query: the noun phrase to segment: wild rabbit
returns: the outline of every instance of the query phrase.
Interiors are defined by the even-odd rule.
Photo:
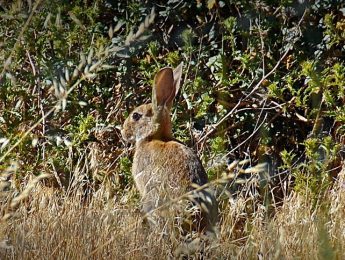
[[[141,195],[143,206],[143,210],[147,213],[153,210],[165,202],[193,190],[193,187],[203,185],[208,182],[208,178],[202,165],[197,155],[192,150],[173,138],[170,113],[174,98],[179,91],[182,72],[182,63],[174,69],[167,67],[160,70],[155,76],[151,104],[144,104],[134,109],[124,123],[121,133],[124,139],[129,142],[135,143],[135,151],[132,169],[132,173],[137,187]],[[200,212],[198,220],[193,220],[197,227],[198,231],[212,231],[217,220],[218,210],[216,200],[210,189],[195,191],[191,199],[194,205],[198,206]]]

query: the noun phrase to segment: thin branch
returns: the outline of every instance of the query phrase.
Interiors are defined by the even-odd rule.
[[[3,67],[2,71],[0,75],[0,83],[2,79],[4,74],[7,69],[9,61],[11,60],[16,50],[22,39],[24,33],[29,25],[36,10],[39,4],[40,4],[42,0],[37,0],[29,16],[21,30],[13,47]]]
[[[267,117],[267,114],[265,114],[265,116],[262,122],[248,137],[234,148],[228,152],[228,153],[223,156],[223,158],[224,158],[233,152],[245,143],[255,135],[256,133],[261,127],[264,123]]]

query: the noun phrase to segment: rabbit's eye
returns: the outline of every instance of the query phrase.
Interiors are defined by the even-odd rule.
[[[142,115],[136,112],[135,111],[132,115],[132,117],[134,121],[138,121],[142,116]]]

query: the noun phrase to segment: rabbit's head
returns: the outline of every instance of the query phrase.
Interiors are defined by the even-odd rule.
[[[134,109],[124,123],[122,129],[121,134],[125,140],[132,143],[143,140],[158,139],[163,141],[172,139],[172,131],[170,113],[174,98],[178,92],[182,74],[182,63],[174,69],[170,68],[163,68],[156,74],[152,91],[152,103],[148,104],[144,104]]]

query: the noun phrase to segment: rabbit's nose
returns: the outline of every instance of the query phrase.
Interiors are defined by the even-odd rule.
[[[131,142],[130,137],[127,132],[123,129],[121,131],[121,135],[125,142],[130,143]]]

